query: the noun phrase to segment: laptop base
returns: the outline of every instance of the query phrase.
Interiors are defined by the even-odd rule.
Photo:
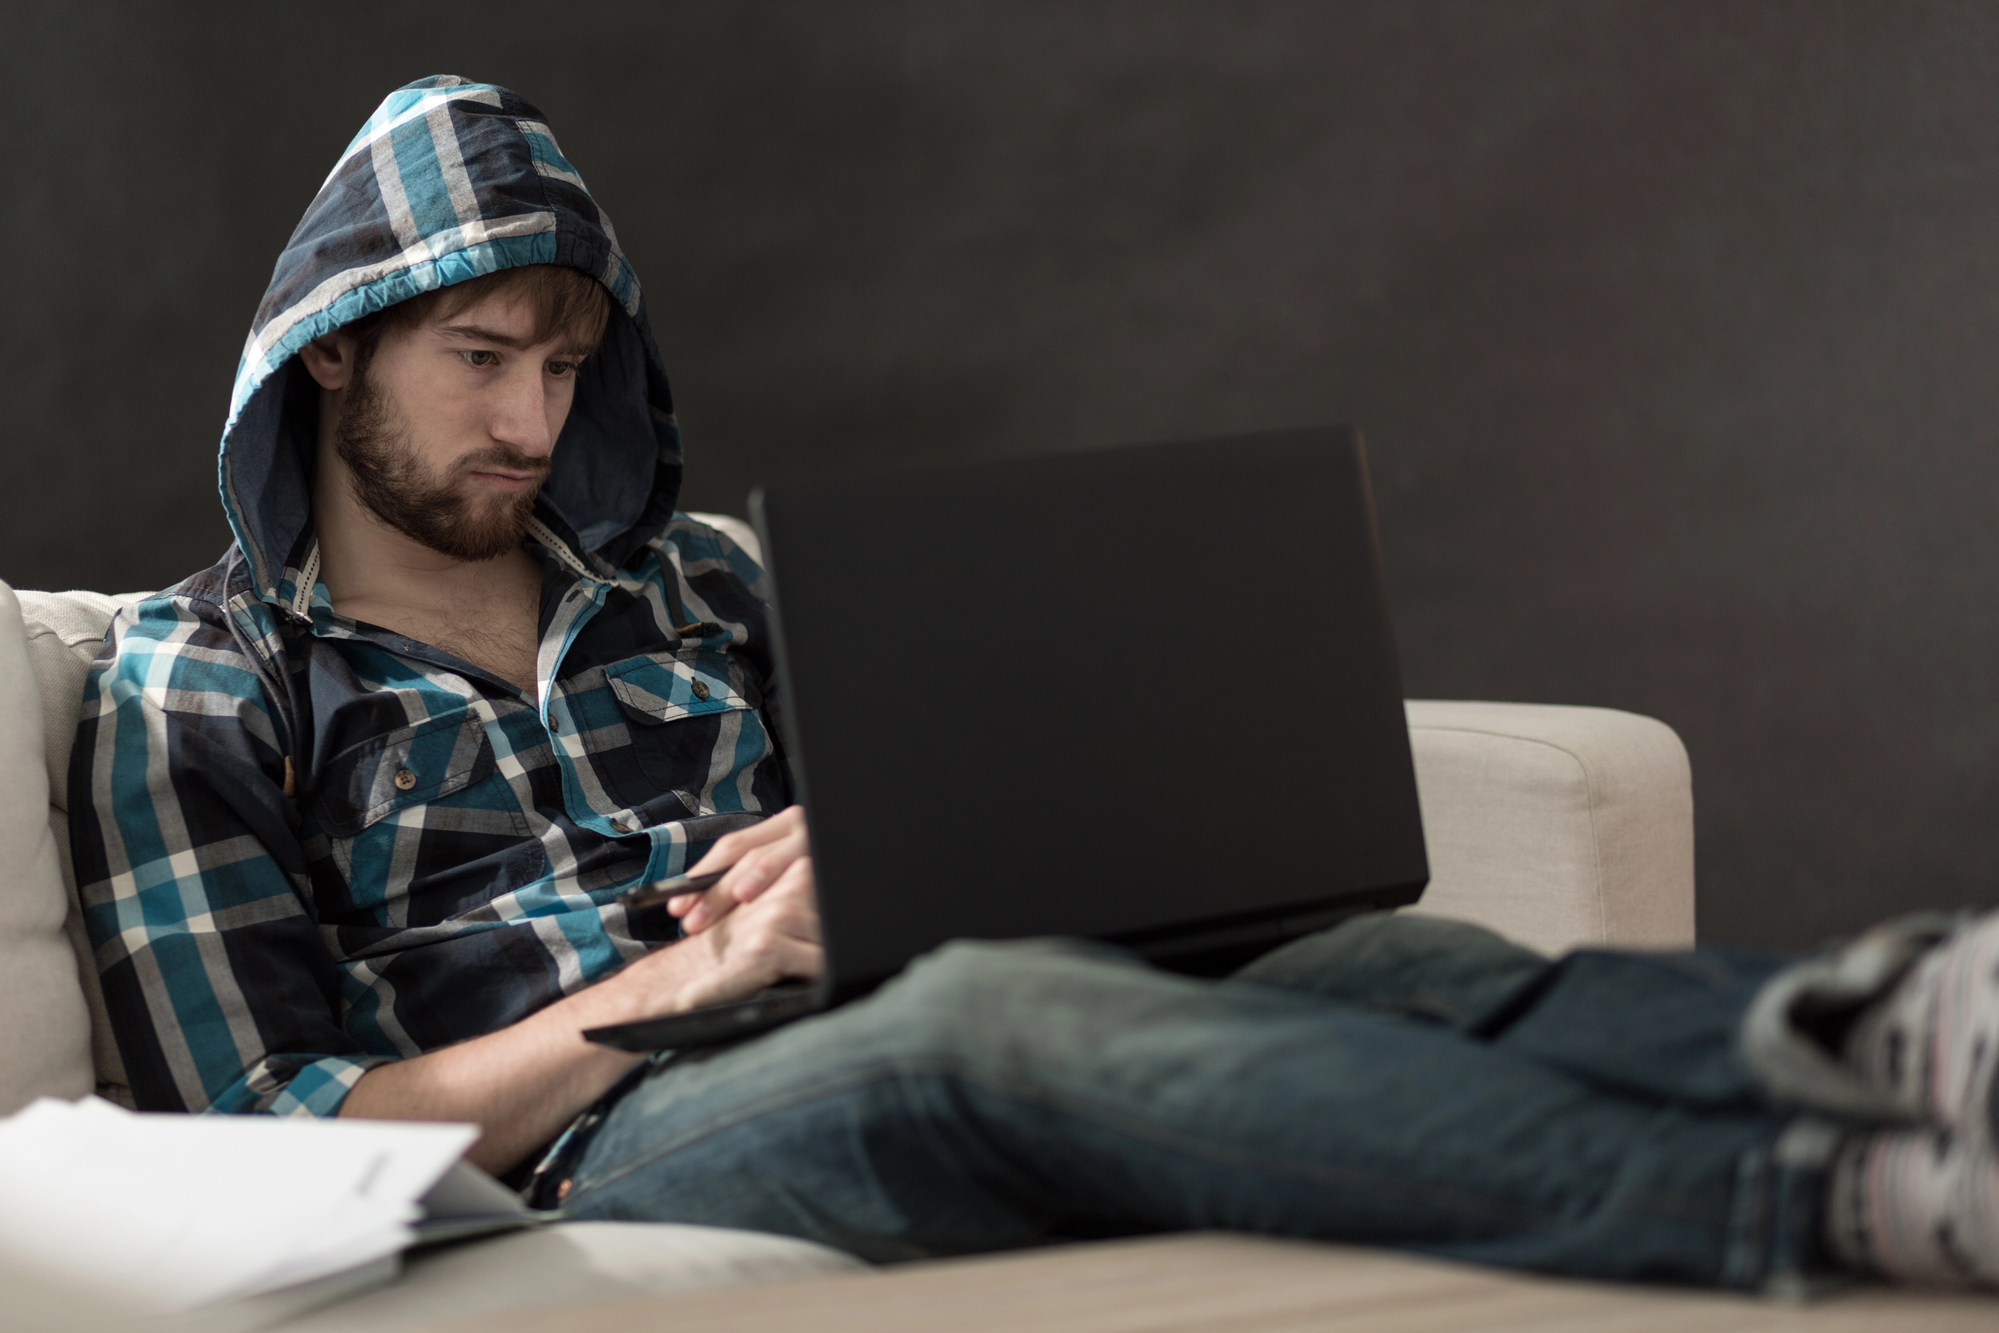
[[[692,1048],[736,1041],[757,1035],[825,1008],[825,991],[819,984],[797,981],[780,983],[741,1000],[654,1018],[584,1030],[582,1035],[591,1042],[633,1053]]]

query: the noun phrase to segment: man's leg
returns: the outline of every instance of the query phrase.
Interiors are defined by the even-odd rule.
[[[1744,1060],[1741,1039],[1745,1012],[1774,976],[1797,960],[1772,952],[1709,948],[1674,952],[1578,951],[1553,960],[1468,922],[1377,912],[1301,939],[1254,961],[1236,973],[1234,980],[1294,990],[1381,1012],[1442,1024],[1529,1060],[1629,1095],[1692,1106],[1747,1109],[1767,1104],[1763,1080]]]
[[[1452,1028],[1246,981],[1211,983],[1172,976],[1088,945],[1037,943],[950,946],[868,1000],[729,1050],[670,1061],[616,1104],[578,1163],[567,1205],[576,1216],[677,1220],[773,1230],[819,1239],[877,1259],[984,1250],[1029,1244],[1051,1234],[1209,1227],[1385,1244],[1474,1260],[1576,1274],[1751,1286],[1808,1263],[1818,1231],[1817,1191],[1788,1177],[1777,1148],[1785,1123],[1762,1110],[1710,1111],[1618,1094]]]
[[[1999,1282],[1999,914],[1975,919],[1923,912],[1882,924],[1837,949],[1804,959],[1713,948],[1675,954],[1585,951],[1551,962],[1468,924],[1400,916],[1367,917],[1260,958],[1237,976],[1453,1025],[1518,1055],[1622,1092],[1709,1109],[1771,1103],[1821,1112],[1842,1122],[1801,1120],[1780,1151],[1798,1174],[1830,1177],[1824,1211],[1830,1248],[1846,1265],[1913,1282]]]

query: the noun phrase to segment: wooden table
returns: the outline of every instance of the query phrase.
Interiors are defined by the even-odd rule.
[[[1250,1330],[1344,1330],[1350,1333],[1454,1333],[1489,1330],[1769,1333],[1999,1333],[1999,1297],[1861,1288],[1802,1304],[1721,1294],[1548,1279],[1368,1250],[1218,1234],[1191,1234],[1131,1241],[1084,1244],[963,1260],[927,1262],[791,1283],[714,1289],[567,1309],[558,1318],[543,1310],[476,1321],[481,1333],[637,1333],[647,1330],[676,1333],[1000,1333],[1246,1333]]]

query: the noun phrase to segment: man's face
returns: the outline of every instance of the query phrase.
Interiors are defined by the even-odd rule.
[[[565,335],[531,346],[535,318],[531,305],[501,290],[445,318],[385,333],[368,364],[359,367],[344,397],[333,442],[351,475],[355,497],[383,523],[441,554],[467,561],[492,559],[519,545],[573,399],[577,367],[588,351]]]

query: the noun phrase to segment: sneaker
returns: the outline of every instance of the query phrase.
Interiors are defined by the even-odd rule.
[[[1906,1115],[1957,1132],[1989,1156],[1999,1150],[1999,1097],[1995,1097],[1995,1081],[1999,1081],[1999,912],[1967,921],[1915,961],[1885,997],[1866,1008],[1843,1043],[1842,1059],[1869,1087],[1888,1096]]]
[[[1932,1128],[1875,1132],[1855,1138],[1838,1157],[1830,1180],[1825,1236],[1834,1253],[1849,1267],[1900,1282],[1929,1285],[1999,1287],[1999,1159],[1964,1136]]]

